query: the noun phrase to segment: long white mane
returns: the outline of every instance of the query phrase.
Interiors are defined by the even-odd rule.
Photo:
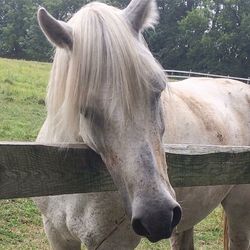
[[[48,136],[52,142],[72,142],[77,140],[79,132],[79,127],[80,113],[87,107],[98,108],[105,112],[110,116],[118,105],[122,106],[124,119],[131,117],[135,108],[138,104],[138,100],[142,98],[146,99],[149,87],[153,89],[153,82],[157,82],[166,83],[166,77],[161,67],[146,47],[133,32],[128,22],[120,10],[104,4],[95,2],[87,5],[78,11],[68,23],[73,28],[73,51],[57,48],[56,51],[48,88],[47,101],[48,116],[47,117]],[[104,107],[95,107],[96,103],[96,98],[101,95],[104,96],[105,103]]]

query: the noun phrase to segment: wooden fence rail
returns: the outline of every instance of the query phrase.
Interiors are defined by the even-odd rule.
[[[101,159],[100,156],[83,144],[69,145],[67,147],[60,145],[45,145],[34,143],[16,143],[2,142],[0,145],[0,199],[21,198],[39,196],[78,193],[110,191],[117,190],[109,173]],[[245,184],[250,183],[250,146],[245,146],[241,147],[225,146],[178,145],[165,145],[166,158],[169,170],[168,169],[171,182],[174,187],[196,186],[230,184]]]

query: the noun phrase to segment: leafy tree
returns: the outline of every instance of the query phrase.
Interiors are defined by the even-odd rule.
[[[29,21],[32,14],[28,10],[30,4],[32,0],[21,0],[17,1],[11,0],[7,1],[3,0],[0,4],[2,6],[0,14],[0,40],[1,42],[0,47],[1,55],[6,56],[18,58],[25,56],[23,51],[25,40],[26,31],[29,27]]]
[[[205,72],[209,72],[228,75],[232,75],[246,77],[250,75],[249,50],[250,39],[249,41],[250,24],[249,20],[250,2],[246,0],[221,0],[211,1],[209,0],[199,4],[197,7],[188,12],[186,16],[178,24],[179,30],[178,35],[181,41],[179,45],[182,52],[180,52],[182,60],[178,65],[180,67]]]
[[[78,9],[89,1],[87,0],[76,0],[69,2],[65,0],[9,0],[0,0],[0,6],[3,6],[0,11],[0,56],[14,58],[20,58],[45,61],[50,59],[53,54],[53,50],[48,42],[47,42],[39,28],[37,23],[36,14],[38,6],[43,6],[55,17],[62,20],[68,20]]]

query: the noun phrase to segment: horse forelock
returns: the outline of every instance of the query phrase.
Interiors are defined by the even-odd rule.
[[[79,131],[79,127],[80,113],[89,107],[93,110],[97,107],[96,97],[101,95],[104,102],[102,111],[107,113],[106,117],[110,117],[117,106],[122,107],[123,120],[131,118],[136,107],[141,104],[139,100],[147,100],[149,91],[155,91],[153,82],[157,81],[166,83],[166,77],[161,67],[146,47],[140,42],[131,29],[131,28],[119,9],[99,3],[92,3],[85,6],[73,16],[69,23],[73,30],[73,51],[71,52],[61,49],[57,49],[56,51],[47,94],[48,126],[51,130],[51,139],[57,141],[76,141]]]

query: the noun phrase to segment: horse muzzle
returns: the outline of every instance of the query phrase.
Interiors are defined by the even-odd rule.
[[[170,238],[174,228],[180,221],[182,212],[180,207],[178,203],[173,201],[159,202],[163,204],[154,204],[158,202],[157,201],[153,204],[145,204],[136,202],[137,204],[133,206],[132,213],[132,218],[131,222],[133,229],[135,233],[141,236],[147,237],[150,242],[156,242],[160,240]]]

